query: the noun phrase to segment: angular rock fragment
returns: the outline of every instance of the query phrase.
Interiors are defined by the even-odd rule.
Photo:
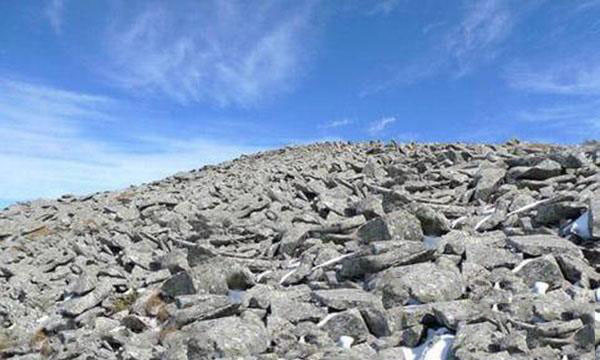
[[[516,249],[530,256],[537,256],[557,253],[555,254],[566,253],[580,258],[583,256],[581,250],[573,243],[558,236],[552,235],[529,235],[525,236],[517,236],[509,237],[508,243]]]
[[[389,240],[393,239],[398,240],[406,240],[419,241],[423,239],[423,234],[419,220],[413,215],[406,211],[402,210],[397,210],[387,214],[383,217],[375,218],[359,228],[357,232],[358,238],[364,243],[368,243],[376,241]]]
[[[196,293],[196,289],[193,281],[191,276],[185,271],[181,271],[168,279],[162,284],[161,289],[164,294],[172,298],[183,295],[191,295]]]
[[[450,301],[460,298],[465,290],[465,286],[461,275],[458,269],[446,268],[430,263],[421,263],[413,265],[392,268],[384,271],[371,281],[371,284],[376,290],[381,292],[383,303],[386,308],[392,307],[398,305],[403,305],[413,302],[424,304],[437,302]]]
[[[479,200],[487,201],[496,189],[501,185],[506,173],[506,169],[491,167],[484,167],[478,171],[478,172],[475,176],[476,181],[475,191],[472,197],[476,200],[481,199]]]
[[[470,244],[466,246],[466,260],[468,261],[482,266],[489,270],[498,267],[507,267],[511,268],[522,262],[522,257],[514,253],[502,248],[498,248],[490,246],[477,244]]]
[[[514,269],[515,274],[523,279],[528,286],[533,287],[538,282],[546,283],[552,289],[560,287],[564,279],[560,268],[557,262],[553,256],[548,255],[537,258],[525,260],[525,261]]]
[[[336,310],[345,310],[353,308],[364,308],[371,307],[378,308],[383,306],[380,297],[360,289],[333,289],[331,290],[319,290],[312,292],[312,297],[319,303]]]
[[[369,331],[367,326],[359,311],[356,309],[351,309],[342,312],[330,314],[321,321],[318,326],[329,334],[329,335],[334,341],[338,341],[343,336],[349,336],[354,338],[357,342],[361,342],[365,340]]]
[[[259,318],[248,314],[248,316],[242,318],[233,316],[212,320],[202,321],[196,322],[186,326],[181,329],[181,335],[174,333],[172,337],[167,340],[167,348],[174,346],[178,346],[178,337],[181,337],[188,354],[193,354],[200,357],[213,357],[218,354],[223,357],[238,357],[247,358],[264,352],[269,347],[269,337],[265,327]]]
[[[107,282],[100,282],[93,291],[83,296],[79,297],[75,297],[65,301],[65,302],[62,306],[62,310],[65,315],[73,317],[83,313],[83,312],[92,308],[99,304],[111,293],[113,289],[111,284]]]
[[[402,242],[395,246],[380,254],[366,255],[358,255],[346,258],[342,262],[342,266],[337,275],[343,279],[360,277],[366,274],[378,272],[391,267],[411,264],[430,260],[435,257],[436,249],[429,248],[425,243],[413,241]]]

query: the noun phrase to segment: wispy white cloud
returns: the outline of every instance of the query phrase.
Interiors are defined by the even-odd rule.
[[[532,92],[541,93],[569,95],[600,95],[600,59],[585,56],[559,62],[539,65],[534,65],[514,64],[507,69],[506,74],[506,79],[509,85],[515,88]],[[596,56],[600,55],[598,52]]]
[[[384,117],[380,119],[372,122],[369,127],[368,129],[368,133],[372,135],[375,135],[381,133],[384,129],[397,120],[395,117]]]
[[[350,119],[346,118],[335,120],[334,120],[321,125],[320,127],[326,129],[337,128],[347,126],[354,123],[354,121]]]
[[[578,2],[576,3],[578,4],[573,4],[571,5],[575,5],[574,10],[578,12],[581,11],[585,11],[595,7],[600,7],[600,0],[583,0]]]
[[[175,139],[164,136],[159,137],[148,134],[138,134],[134,137],[121,133],[112,135],[120,139],[118,143],[105,134],[102,139],[95,136],[93,130],[99,128],[108,131],[102,124],[108,124],[107,120],[117,122],[126,120],[118,118],[120,103],[106,97],[61,90],[20,81],[0,81],[0,143],[4,144],[0,149],[0,169],[8,170],[0,172],[0,199],[28,199],[40,197],[55,197],[65,193],[81,194],[124,187],[133,184],[155,180],[176,172],[230,159],[244,153],[259,151],[257,147],[242,144],[199,137],[184,139]]]
[[[425,36],[426,35],[435,30],[445,25],[446,23],[446,21],[436,21],[426,25],[422,28],[422,32]]]
[[[368,12],[369,15],[381,15],[379,14],[387,15],[389,14],[396,9],[399,5],[401,0],[378,0],[375,5]]]
[[[538,108],[534,111],[521,111],[518,117],[522,120],[530,122],[566,122],[568,123],[578,121],[595,121],[600,123],[600,101],[582,102],[577,101],[561,104],[556,104]]]
[[[568,102],[542,106],[527,110],[523,110],[517,113],[517,119],[527,123],[539,124],[547,129],[554,129],[556,133],[573,136],[580,139],[591,139],[600,137],[600,100],[586,101],[576,100]]]
[[[451,78],[457,78],[467,75],[478,67],[497,59],[503,52],[505,43],[524,16],[536,6],[541,0],[533,1],[527,4],[515,3],[505,0],[467,0],[467,4],[460,14],[459,20],[437,19],[423,27],[421,31],[424,37],[421,42],[428,45],[423,53],[412,58],[407,58],[402,66],[392,66],[394,74],[386,74],[385,79],[378,81],[372,81],[359,93],[360,97],[368,96],[396,86],[405,86],[441,74]]]
[[[123,87],[138,92],[165,94],[182,102],[210,102],[221,106],[234,105],[250,106],[292,89],[298,79],[305,71],[310,55],[311,34],[315,30],[312,21],[315,1],[301,1],[289,6],[274,2],[212,1],[201,2],[188,1],[172,2],[152,2],[133,18],[116,19],[112,26],[106,44],[111,66],[105,72],[110,80]]]
[[[437,74],[446,64],[444,59],[438,56],[438,58],[425,61],[414,62],[408,65],[395,70],[395,74],[379,81],[374,81],[363,88],[357,95],[361,98],[373,95],[395,86],[401,86],[410,85],[419,81]]]
[[[494,58],[497,54],[498,50],[497,46],[509,35],[515,23],[515,15],[507,5],[507,1],[497,0],[484,0],[472,2],[466,10],[463,20],[447,35],[446,42],[446,47],[450,55],[456,62],[459,69],[459,75],[462,75],[471,70],[472,66],[483,59],[488,60]]]
[[[50,0],[47,5],[45,14],[49,21],[51,26],[55,32],[55,33],[59,34],[62,32],[63,18],[63,14],[65,6],[65,0]]]

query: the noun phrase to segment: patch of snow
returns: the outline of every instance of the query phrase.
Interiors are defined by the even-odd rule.
[[[427,337],[424,343],[419,346],[414,348],[402,347],[400,348],[406,360],[446,360],[450,358],[451,349],[455,336],[449,333],[448,329],[442,328],[436,330],[428,329]]]
[[[521,270],[525,265],[534,260],[533,258],[531,259],[527,259],[523,261],[512,270],[513,273],[515,273]]]
[[[549,287],[549,284],[544,282],[535,282],[533,289],[534,293],[539,294],[537,295],[542,295],[546,293]]]
[[[341,336],[338,340],[338,345],[343,348],[348,349],[351,347],[354,342],[354,338],[349,336]]]
[[[317,327],[321,327],[323,326],[330,320],[338,314],[336,313],[331,313],[333,314],[329,314],[322,319],[317,325]]]

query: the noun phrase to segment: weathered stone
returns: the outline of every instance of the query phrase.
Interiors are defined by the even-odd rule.
[[[292,255],[297,248],[305,241],[308,236],[308,232],[310,229],[310,227],[306,225],[293,225],[284,232],[281,239],[279,247],[279,251],[284,254]]]
[[[176,296],[195,294],[196,290],[192,278],[187,271],[181,271],[170,278],[162,284],[161,289],[164,294],[173,298],[178,297]]]
[[[465,290],[465,286],[461,275],[458,269],[446,268],[430,263],[422,263],[413,265],[392,268],[384,271],[375,278],[372,282],[372,286],[382,293],[384,306],[387,308],[398,305],[402,305],[415,301],[422,304],[445,301],[449,301],[457,299],[462,296]]]
[[[503,180],[506,173],[506,169],[491,167],[482,167],[475,176],[476,181],[475,191],[472,197],[476,200],[481,199],[479,200],[487,201],[490,197],[502,183]]]
[[[549,159],[545,159],[539,163],[534,166],[530,167],[524,168],[518,173],[517,178],[522,179],[539,180],[543,180],[557,176],[561,174],[562,170],[561,165],[557,162]]]
[[[360,289],[334,289],[330,290],[319,290],[312,293],[313,298],[319,303],[330,308],[337,310],[345,310],[353,308],[360,308],[373,307],[377,308],[382,306],[381,298],[380,297]]]
[[[73,317],[83,313],[83,312],[96,306],[102,302],[112,291],[113,289],[111,284],[103,281],[99,283],[93,291],[81,297],[75,297],[68,300],[63,304],[62,310],[65,315]]]
[[[600,286],[600,274],[593,267],[589,265],[581,258],[568,254],[557,254],[556,258],[566,279],[574,283],[588,279],[591,283],[592,287],[596,288]]]
[[[397,240],[410,240],[419,241],[423,239],[423,234],[419,220],[413,215],[406,211],[402,210],[397,210],[387,214],[384,217],[374,218],[358,229],[357,236],[364,243],[368,243],[376,241],[396,239]]]
[[[420,222],[422,227],[423,234],[427,236],[441,236],[450,231],[450,224],[448,220],[443,213],[437,212],[430,207],[422,205],[416,207],[414,213]]]
[[[477,303],[470,300],[458,300],[454,301],[433,303],[431,307],[434,315],[439,323],[443,325],[447,328],[456,330],[461,322],[473,323],[474,322],[485,317],[487,310],[483,304]]]
[[[367,339],[368,329],[360,313],[357,309],[351,309],[342,312],[333,314],[324,319],[320,325],[321,328],[328,333],[332,340],[337,341],[343,336],[350,336],[357,340],[355,342],[361,342]]]
[[[381,217],[385,214],[382,203],[382,200],[374,196],[369,194],[368,196],[361,200],[356,204],[355,209],[356,214],[360,215],[361,214],[365,216],[368,221],[374,218]]]
[[[262,353],[268,348],[270,338],[265,327],[260,319],[250,314],[244,318],[236,317],[225,317],[219,319],[195,322],[182,328],[184,339],[184,343],[187,348],[187,353],[195,356],[214,357],[218,356],[234,358],[238,357],[247,358]],[[176,343],[172,346],[177,346]]]
[[[517,250],[531,256],[539,256],[549,254],[559,254],[564,253],[573,255],[577,257],[584,257],[581,251],[577,246],[565,239],[554,235],[528,235],[526,236],[513,236],[508,238],[508,243]]]
[[[293,323],[297,323],[301,321],[317,321],[326,316],[328,311],[324,308],[319,307],[311,303],[298,301],[291,299],[282,297],[271,300],[271,315],[283,318]]]
[[[426,246],[425,242],[408,241],[401,242],[396,246],[380,254],[349,257],[342,262],[342,266],[337,275],[343,279],[360,277],[366,274],[378,272],[391,267],[411,264],[424,261],[430,260],[435,257],[436,250]]]
[[[240,305],[241,304],[232,302],[227,296],[217,295],[196,295],[191,304],[184,308],[178,309],[174,314],[171,320],[174,326],[178,328],[193,322],[198,321],[210,320],[221,317],[231,316],[237,313]]]
[[[590,229],[589,233],[591,234],[593,238],[600,239],[600,197],[596,196],[590,200],[589,214],[589,223]]]
[[[488,322],[481,322],[483,323],[471,324],[465,324],[458,327],[455,340],[452,347],[456,357],[460,359],[474,359],[468,355],[475,352],[484,353],[489,351],[493,346],[497,330],[496,326]]]
[[[511,268],[522,262],[522,257],[505,249],[489,246],[477,244],[470,244],[466,246],[466,260],[471,263],[479,264],[487,269],[492,269],[498,267],[507,267]]]
[[[533,287],[536,282],[544,282],[548,284],[552,290],[553,289],[561,286],[564,279],[558,264],[553,256],[548,255],[539,258],[526,260],[515,269],[515,273],[522,278],[528,286]]]

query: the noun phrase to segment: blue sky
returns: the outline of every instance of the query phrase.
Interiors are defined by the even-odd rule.
[[[293,144],[327,140],[362,140],[499,142],[515,137],[532,141],[571,143],[600,138],[600,0],[562,1],[506,1],[496,0],[462,1],[355,0],[339,1],[127,1],[23,0],[0,2],[0,145],[0,205],[13,201],[116,189],[164,177],[175,172],[234,158],[240,154]]]

